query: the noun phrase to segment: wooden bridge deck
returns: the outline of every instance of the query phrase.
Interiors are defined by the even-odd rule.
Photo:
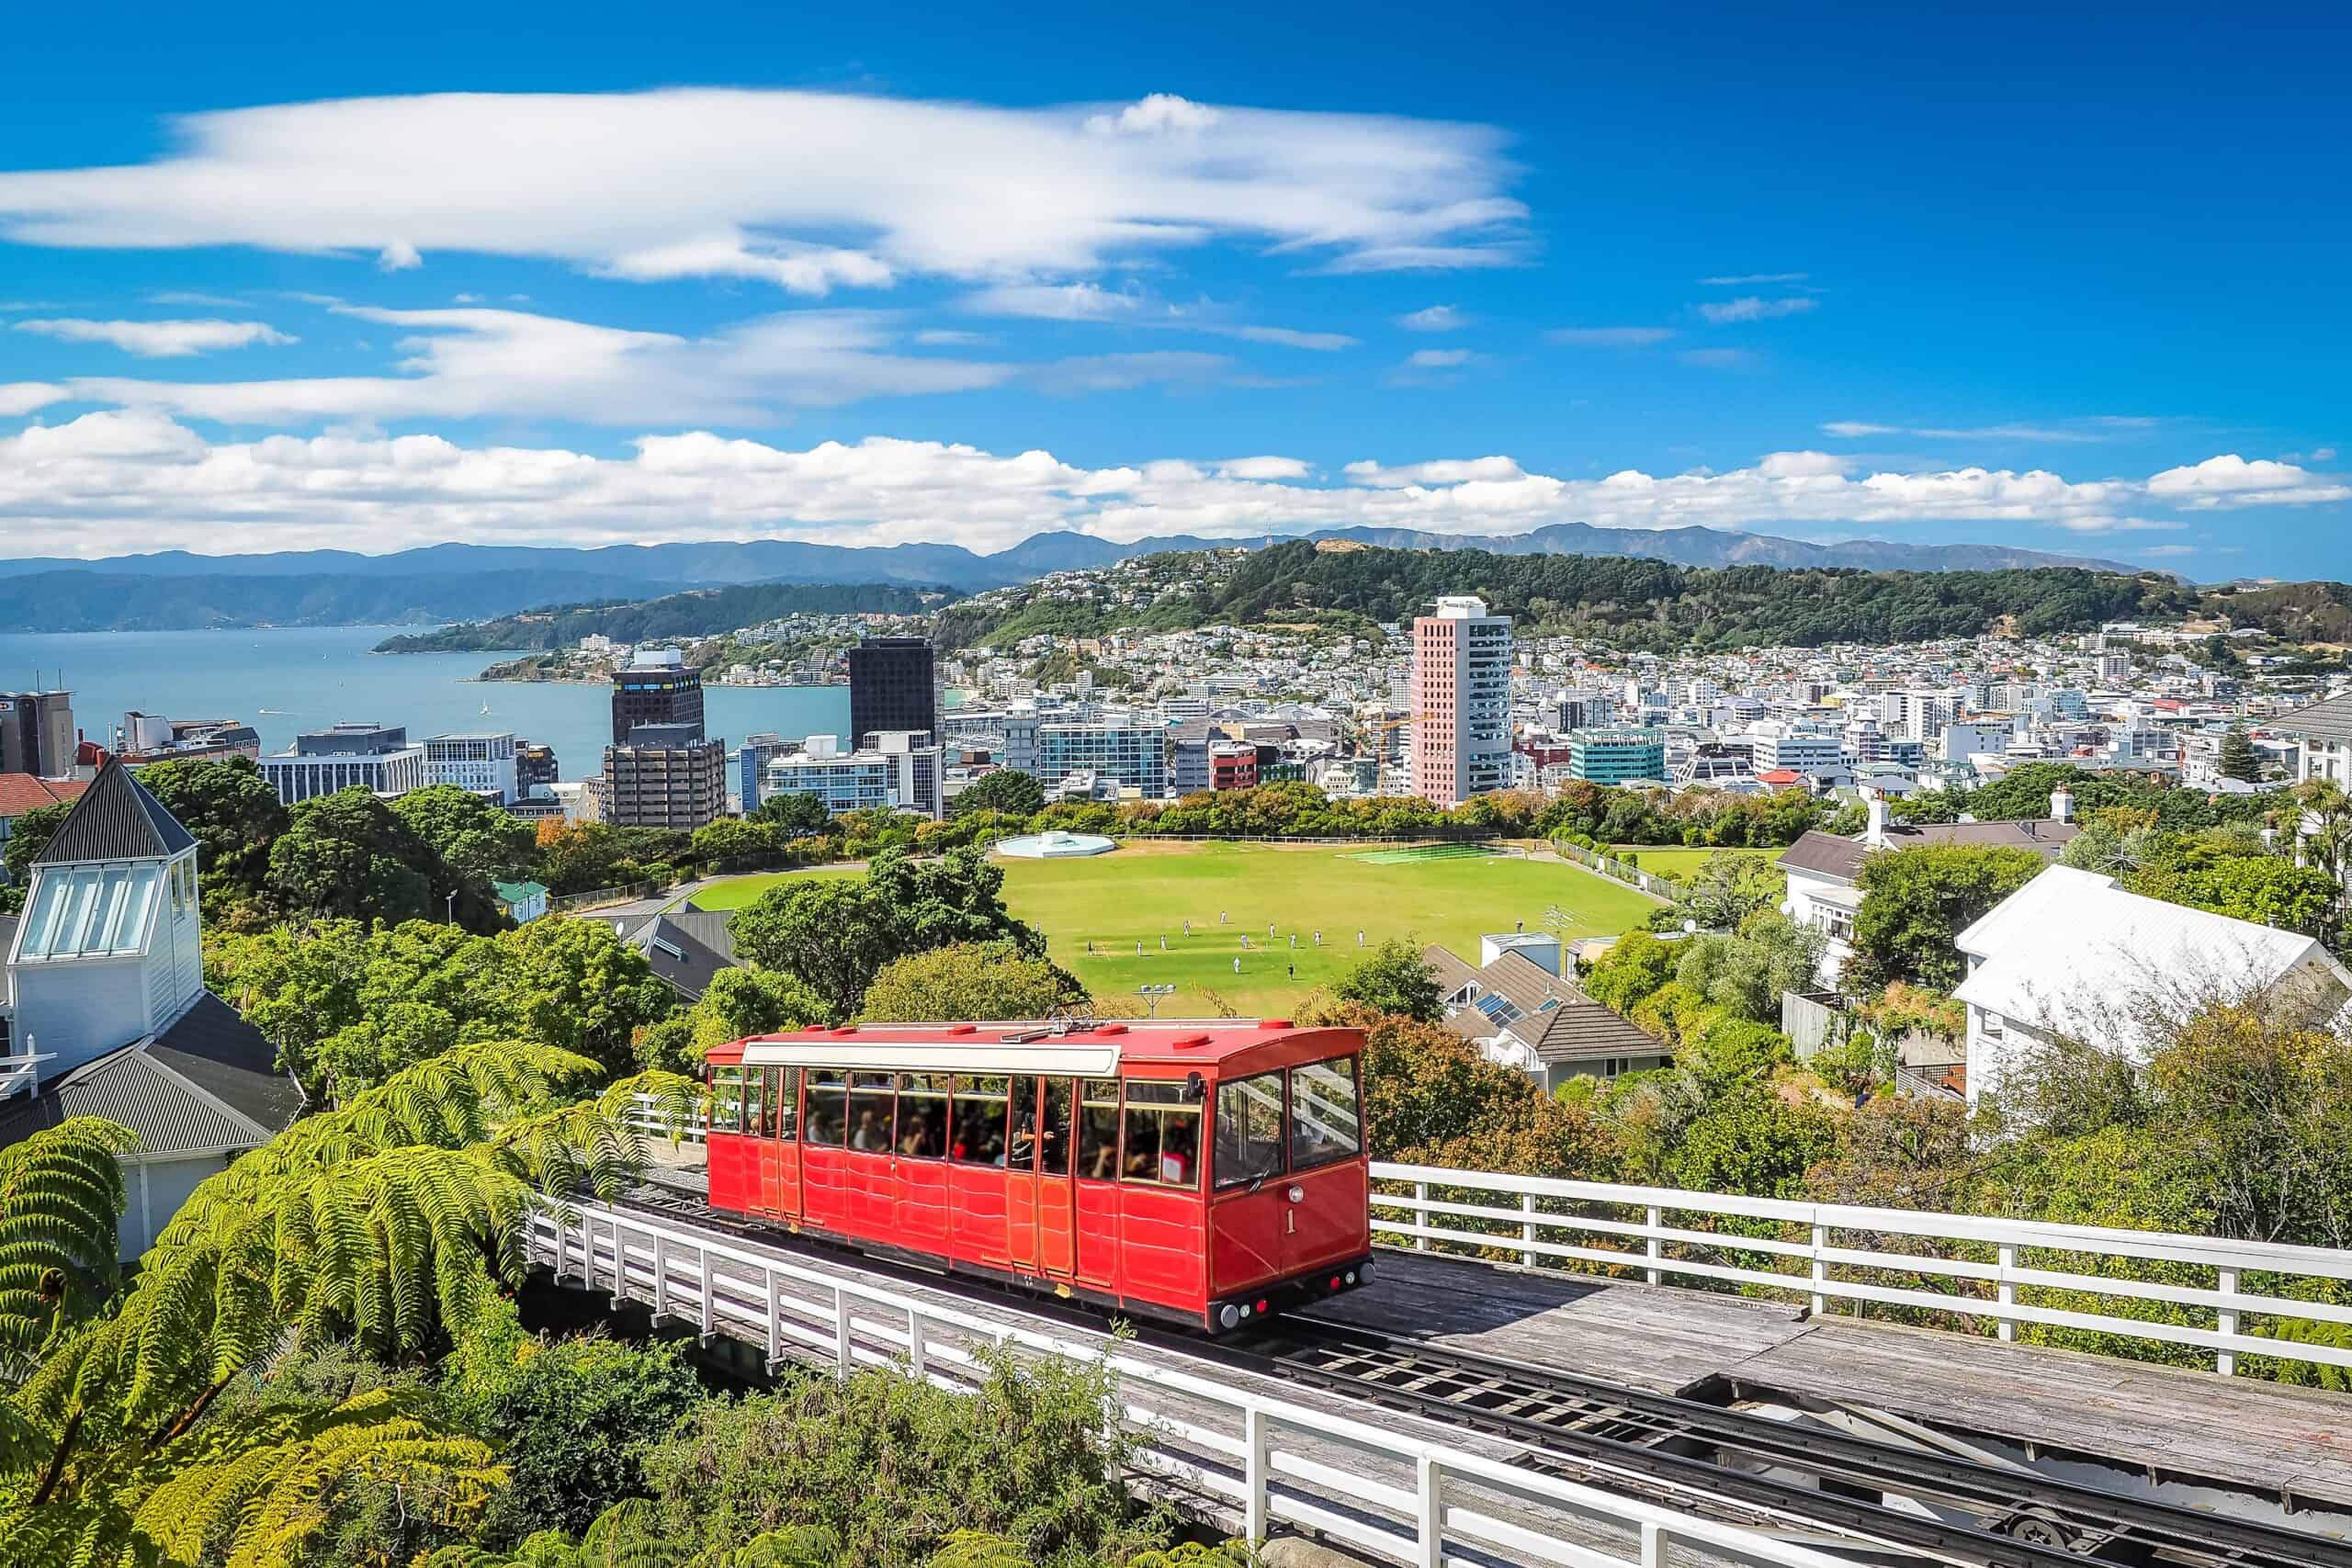
[[[1836,1315],[1809,1317],[1800,1303],[1781,1303],[1384,1248],[1370,1289],[1316,1306],[1317,1316],[1535,1366],[1549,1366],[1658,1393],[1694,1395],[1725,1381],[1743,1397],[1884,1411],[1959,1435],[1990,1434],[2029,1450],[2087,1456],[2141,1474],[2215,1481],[2352,1511],[2352,1396]]]

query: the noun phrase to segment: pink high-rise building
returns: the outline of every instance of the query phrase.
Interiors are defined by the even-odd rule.
[[[1418,617],[1414,624],[1412,785],[1415,793],[1439,806],[1453,807],[1479,794],[1507,787],[1510,781],[1510,619],[1488,614],[1485,601],[1474,596],[1439,598],[1436,615]]]

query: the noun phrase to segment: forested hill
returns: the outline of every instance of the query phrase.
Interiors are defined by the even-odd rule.
[[[1332,547],[1297,540],[1250,553],[1208,559],[1141,604],[1133,594],[1084,600],[1062,579],[1049,598],[1021,588],[993,591],[959,604],[941,618],[943,641],[1005,643],[1039,631],[1080,636],[1125,625],[1164,630],[1174,626],[1353,618],[1395,622],[1426,613],[1438,596],[1476,593],[1524,627],[1583,636],[1624,648],[1660,651],[1858,641],[1883,643],[1978,635],[2003,625],[2024,636],[2089,630],[2110,619],[2180,617],[2200,605],[2199,592],[2166,575],[2046,568],[1975,571],[1861,571],[1843,569],[1692,568],[1648,558]]]
[[[582,637],[595,634],[628,643],[708,637],[797,614],[920,614],[938,609],[956,595],[948,590],[924,590],[895,584],[818,584],[764,583],[679,592],[640,601],[608,600],[560,605],[390,638],[377,647],[379,652],[546,650],[574,646]]]

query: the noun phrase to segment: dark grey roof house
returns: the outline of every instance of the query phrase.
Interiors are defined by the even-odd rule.
[[[1442,946],[1431,945],[1421,955],[1438,984],[1445,1011],[1444,1022],[1495,1061],[1524,1070],[1549,1090],[1575,1075],[1607,1077],[1659,1066],[1668,1054],[1663,1045],[1619,1015],[1519,952],[1507,951],[1476,969]]]
[[[659,913],[622,933],[622,941],[644,953],[653,972],[689,1003],[698,999],[718,972],[739,965],[729,925],[732,913],[687,908]]]
[[[0,1013],[6,1025],[5,1055],[0,1055],[0,1146],[80,1114],[119,1122],[139,1136],[139,1149],[122,1158],[130,1198],[119,1231],[125,1258],[141,1253],[199,1181],[288,1125],[303,1111],[303,1093],[289,1077],[277,1070],[270,1043],[202,986],[196,841],[128,770],[109,761],[35,862],[23,914],[5,928],[6,965]]]

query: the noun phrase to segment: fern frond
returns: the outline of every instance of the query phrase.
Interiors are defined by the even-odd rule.
[[[18,1382],[63,1329],[91,1314],[114,1292],[118,1279],[118,1227],[126,1199],[119,1156],[136,1149],[138,1140],[128,1129],[100,1118],[74,1117],[0,1150],[0,1387]]]

